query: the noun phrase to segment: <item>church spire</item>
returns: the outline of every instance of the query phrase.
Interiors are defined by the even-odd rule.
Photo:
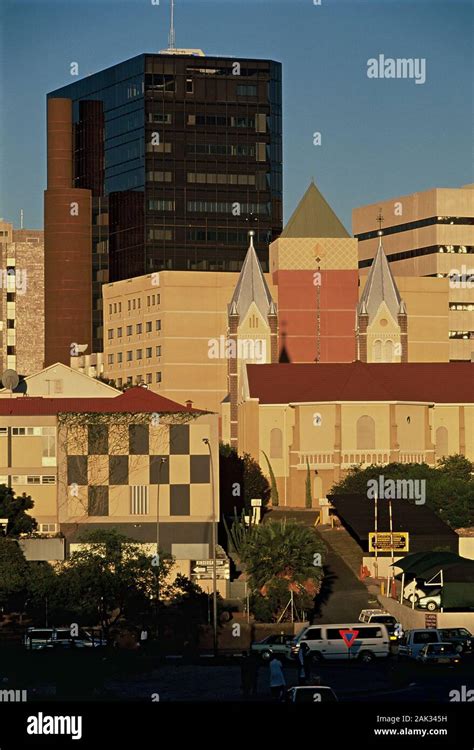
[[[273,300],[264,277],[262,269],[256,253],[253,241],[254,232],[252,231],[248,233],[250,240],[248,250],[229,306],[229,310],[236,311],[242,321],[253,301],[262,315],[266,320],[269,313],[270,309],[275,307]]]

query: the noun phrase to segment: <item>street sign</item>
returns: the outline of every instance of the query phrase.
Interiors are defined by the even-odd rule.
[[[203,560],[191,561],[192,578],[195,580],[211,579],[213,576],[213,559],[208,560]],[[227,559],[216,559],[216,577],[219,579],[223,579],[230,580],[230,561]]]
[[[353,643],[356,639],[359,633],[359,630],[351,629],[340,629],[339,632],[349,650]]]
[[[431,614],[425,614],[425,628],[429,629],[430,628],[437,628],[437,616],[436,612],[435,614],[429,613]]]
[[[369,551],[374,552],[377,550],[379,552],[388,552],[392,551],[401,552],[409,552],[409,532],[378,532],[377,534],[374,532],[369,532]]]

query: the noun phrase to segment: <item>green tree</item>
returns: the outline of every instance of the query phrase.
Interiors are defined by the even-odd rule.
[[[122,616],[152,608],[156,599],[157,591],[164,592],[166,578],[172,566],[172,558],[160,553],[159,557],[152,558],[144,553],[140,545],[115,531],[98,530],[83,535],[79,540],[85,547],[73,553],[70,558],[62,563],[58,578],[57,594],[68,610],[77,617],[78,622],[99,622],[106,631]]]
[[[7,536],[11,537],[15,537],[21,534],[27,534],[35,531],[37,527],[37,523],[33,516],[25,512],[34,508],[34,502],[31,497],[25,493],[15,497],[16,493],[13,489],[9,489],[6,485],[2,484],[0,487],[0,518],[8,518],[7,532]]]
[[[468,527],[474,524],[474,481],[470,473],[466,472],[466,464],[462,457],[454,456],[442,459],[438,468],[432,467],[425,463],[417,464],[392,463],[385,465],[377,465],[373,464],[363,469],[359,466],[355,466],[350,469],[344,479],[334,485],[329,494],[356,494],[367,495],[368,480],[377,479],[381,474],[386,479],[422,479],[426,481],[426,502],[427,506],[453,528]]]
[[[474,464],[464,456],[459,454],[455,454],[447,457],[444,456],[440,459],[438,459],[438,471],[449,476],[454,479],[462,480],[466,482],[473,481]]]
[[[266,507],[271,493],[270,486],[257,461],[249,454],[238,455],[236,450],[227,444],[220,443],[220,470],[221,476],[226,473],[227,464],[231,466],[231,472],[235,474],[237,484],[243,481],[243,491],[240,496],[243,497],[243,502],[247,515],[250,511],[251,505],[251,500],[258,498],[262,500],[262,508]]]
[[[286,593],[287,604],[291,590],[298,609],[308,608],[308,600],[312,600],[318,591],[322,573],[321,559],[324,548],[314,530],[310,527],[285,519],[281,521],[272,521],[258,526],[242,547],[241,556],[245,566],[251,589],[255,596],[273,597],[276,609],[273,614],[276,620],[281,613],[281,595],[282,585]]]
[[[10,611],[23,611],[24,605],[28,595],[27,581],[28,579],[28,564],[20,547],[17,541],[0,536],[0,602],[3,607]]]
[[[266,453],[262,449],[262,452],[266,460],[270,477],[271,495],[272,507],[279,507],[279,496],[277,484],[275,475],[269,459]]]

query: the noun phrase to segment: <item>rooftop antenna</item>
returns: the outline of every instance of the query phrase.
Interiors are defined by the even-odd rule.
[[[174,0],[171,0],[171,13],[170,28],[168,40],[168,49],[173,50],[175,49],[175,40],[174,17]]]
[[[24,210],[22,209],[20,209],[20,229],[23,229],[24,227]]]

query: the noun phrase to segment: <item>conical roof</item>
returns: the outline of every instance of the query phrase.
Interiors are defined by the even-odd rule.
[[[312,181],[281,234],[281,238],[350,238],[349,234],[323,196]]]
[[[377,313],[381,303],[385,302],[390,312],[396,321],[402,302],[400,295],[383,248],[381,237],[380,236],[377,252],[370,268],[366,284],[363,291],[358,307],[359,314],[368,313],[370,324]],[[406,310],[403,304],[402,309]]]
[[[272,298],[263,274],[262,269],[253,244],[253,237],[251,236],[248,251],[241,269],[238,281],[229,306],[229,310],[234,314],[237,312],[241,320],[246,314],[253,301],[254,301],[262,315],[266,318],[272,305],[274,305]]]

